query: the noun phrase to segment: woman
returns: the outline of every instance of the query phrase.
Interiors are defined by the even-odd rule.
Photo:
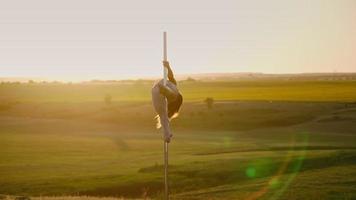
[[[164,139],[166,142],[170,142],[172,135],[169,125],[169,121],[174,118],[178,116],[178,113],[183,101],[182,95],[179,92],[175,78],[171,69],[168,61],[163,61],[163,65],[168,71],[168,79],[165,87],[162,79],[154,85],[152,89],[152,99],[153,105],[158,115],[156,116],[157,122],[156,128],[163,127]]]

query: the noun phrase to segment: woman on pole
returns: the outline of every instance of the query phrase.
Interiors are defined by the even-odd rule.
[[[168,80],[165,85],[163,79],[154,84],[152,91],[152,99],[153,105],[158,115],[156,116],[157,122],[156,128],[163,127],[164,139],[168,144],[171,139],[172,135],[169,124],[169,121],[178,116],[178,113],[183,101],[183,98],[179,91],[177,87],[177,83],[175,79],[169,63],[168,61],[163,61],[163,65],[168,71]]]

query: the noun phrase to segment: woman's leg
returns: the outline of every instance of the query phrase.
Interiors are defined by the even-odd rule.
[[[174,100],[178,97],[178,93],[173,90],[167,86],[163,86],[165,85],[159,83],[158,87],[159,86],[160,93],[164,96],[170,101]]]
[[[165,141],[169,142],[172,135],[170,130],[168,114],[167,109],[167,102],[166,97],[161,94],[160,89],[160,87],[157,83],[152,89],[152,99],[153,105],[159,117],[160,122],[163,129],[164,137]]]
[[[170,128],[169,120],[167,111],[162,113],[158,116],[160,116],[160,120],[163,130],[164,135],[164,139],[166,142],[170,142],[170,139],[172,136]]]

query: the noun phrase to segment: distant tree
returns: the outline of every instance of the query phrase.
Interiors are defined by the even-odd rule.
[[[208,109],[212,109],[213,108],[214,100],[213,98],[209,97],[207,97],[204,101],[206,104],[208,108]]]
[[[191,82],[195,82],[196,80],[191,77],[188,77],[186,80],[186,81]]]
[[[108,95],[105,95],[104,101],[105,99],[105,104],[108,106],[110,106],[112,102],[112,96],[110,94],[106,94]]]
[[[58,81],[52,81],[51,84],[58,85],[62,84],[62,82]]]
[[[36,82],[32,80],[28,80],[29,85],[30,84],[34,84]]]

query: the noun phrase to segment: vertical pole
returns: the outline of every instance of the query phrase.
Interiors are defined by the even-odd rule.
[[[165,183],[165,200],[169,200],[169,189],[168,185],[169,187],[168,180],[168,143],[166,142],[164,142],[164,160],[165,164],[164,164],[165,166],[164,171],[165,181],[164,179]]]
[[[167,61],[167,33],[165,32],[163,32],[163,61]],[[163,69],[163,81],[164,85],[166,85],[167,79],[168,71],[164,66]]]
[[[167,200],[169,200],[169,196],[168,177],[168,144],[165,140],[164,142],[164,176],[165,192],[164,196],[165,195],[164,199]],[[165,31],[163,34],[163,60],[166,61],[167,61],[167,34]],[[164,66],[163,69],[163,74],[164,78],[163,80],[163,84],[166,85],[167,79],[168,71]]]

